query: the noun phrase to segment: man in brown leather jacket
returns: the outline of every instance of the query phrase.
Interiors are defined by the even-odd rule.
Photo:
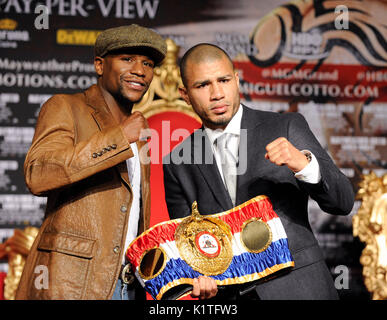
[[[44,104],[40,113],[31,147],[26,157],[24,169],[27,186],[33,194],[48,197],[45,218],[27,260],[17,293],[17,299],[106,299],[135,298],[133,285],[126,286],[121,278],[125,250],[132,239],[149,226],[150,204],[149,178],[150,174],[146,134],[147,122],[141,113],[132,111],[133,104],[138,102],[146,92],[152,80],[154,66],[162,61],[166,53],[166,45],[162,37],[153,31],[136,25],[107,29],[98,36],[95,46],[95,67],[99,82],[83,92],[71,95],[55,95]]]

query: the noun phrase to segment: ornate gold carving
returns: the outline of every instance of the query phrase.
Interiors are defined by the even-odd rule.
[[[149,89],[140,102],[134,106],[133,110],[142,112],[145,117],[148,118],[156,114],[164,112],[173,111],[181,112],[196,119],[201,124],[201,120],[189,105],[181,98],[178,88],[182,85],[179,68],[177,62],[179,47],[170,39],[166,39],[167,45],[167,54],[162,64],[154,69],[154,77]]]
[[[371,172],[370,174],[363,176],[357,196],[358,199],[362,200],[361,206],[356,214],[353,218],[353,232],[354,236],[358,236],[361,241],[367,243],[359,260],[363,266],[363,273],[365,286],[372,295],[373,300],[387,300],[387,204],[387,174],[382,177],[377,177],[375,173]]]
[[[38,232],[38,229],[34,227],[27,227],[23,230],[17,229],[14,230],[14,235],[10,238],[4,243],[0,247],[0,258],[8,257],[8,261],[9,269],[7,275],[5,279],[4,288],[4,298],[8,300],[14,300],[16,292],[21,276],[24,266],[26,258],[28,254],[36,236]]]
[[[192,206],[192,212],[191,216],[186,218],[180,223],[175,232],[175,241],[181,257],[195,270],[205,275],[215,275],[220,274],[226,271],[231,262],[233,257],[231,241],[232,237],[231,231],[228,225],[220,219],[213,217],[200,215],[197,208],[196,200]]]
[[[255,253],[260,253],[268,248],[272,241],[272,233],[269,225],[260,218],[253,218],[244,222],[242,229],[240,240],[243,245],[247,251]]]

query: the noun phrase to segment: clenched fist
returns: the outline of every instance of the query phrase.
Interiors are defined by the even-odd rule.
[[[267,153],[265,154],[265,158],[269,160],[273,163],[279,166],[285,165],[291,170],[296,173],[304,169],[309,162],[304,154],[296,148],[284,137],[280,137],[275,140],[267,145],[266,148]]]
[[[139,111],[135,111],[121,122],[120,125],[129,143],[137,142],[138,140],[145,141],[150,137],[150,132],[147,120]]]

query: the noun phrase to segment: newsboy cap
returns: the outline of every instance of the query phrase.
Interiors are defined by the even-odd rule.
[[[103,57],[109,52],[121,49],[132,49],[134,53],[138,53],[147,55],[154,61],[157,66],[165,57],[167,50],[167,46],[165,41],[159,34],[152,30],[135,24],[123,26],[107,29],[101,32],[96,39],[94,50],[96,56]]]

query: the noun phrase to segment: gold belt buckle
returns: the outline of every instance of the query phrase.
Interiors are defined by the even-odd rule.
[[[127,263],[122,269],[120,277],[121,277],[122,282],[128,285],[132,284],[134,281],[134,275],[131,270],[131,264],[129,263]]]
[[[175,234],[175,239],[176,245],[183,260],[189,264],[192,269],[206,275],[217,275],[226,271],[230,264],[233,257],[231,241],[232,239],[231,229],[225,222],[215,217],[200,215],[197,206],[196,200],[192,205],[192,214],[183,220],[176,229]]]

